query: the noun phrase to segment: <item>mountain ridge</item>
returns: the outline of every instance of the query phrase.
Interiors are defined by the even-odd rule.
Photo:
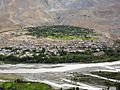
[[[119,8],[120,2],[119,0],[33,0],[23,0],[25,1],[17,0],[1,0],[0,3],[0,29],[2,30],[17,29],[23,27],[37,26],[48,25],[53,25],[58,24],[78,26],[86,27],[94,29],[98,31],[99,32],[105,32],[113,34],[116,29],[119,33],[120,24],[120,20],[119,22],[120,16],[120,12]],[[115,35],[119,36],[120,35],[115,33]]]

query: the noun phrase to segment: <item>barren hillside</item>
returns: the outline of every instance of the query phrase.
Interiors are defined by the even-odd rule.
[[[110,32],[111,34],[119,36],[120,30],[119,31],[120,25],[120,9],[119,11],[120,5],[120,1],[118,0],[0,0],[0,30],[6,30],[19,28],[23,27],[34,26],[46,25],[61,24],[74,25],[83,27],[87,27],[95,29],[96,31],[104,33],[105,32]]]

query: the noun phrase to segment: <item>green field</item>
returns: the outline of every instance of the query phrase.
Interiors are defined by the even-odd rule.
[[[97,38],[93,37],[94,38],[90,37],[88,38],[76,36],[68,36],[62,35],[60,36],[47,36],[47,38],[55,39],[64,40],[97,40]]]
[[[4,82],[6,83],[2,83],[1,82],[0,87],[4,89],[2,90],[55,90],[50,86],[42,83],[38,83],[26,82],[19,82],[21,83],[15,82]]]

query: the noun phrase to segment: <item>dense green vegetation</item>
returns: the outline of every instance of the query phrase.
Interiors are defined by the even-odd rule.
[[[54,90],[51,86],[41,83],[25,82],[4,82],[6,83],[1,83],[0,86],[1,89],[0,90]]]
[[[93,74],[104,77],[112,79],[120,80],[120,72],[108,72],[101,71],[97,72],[90,72]]]
[[[20,58],[18,57],[10,55],[12,56],[6,56],[0,55],[0,60],[6,63],[70,63],[74,62],[87,63],[104,62],[118,60],[117,58],[111,59],[113,58],[106,56],[108,57],[101,56],[103,57],[99,57],[87,54],[88,55],[84,54],[68,54],[60,56],[49,56],[42,54],[38,55],[33,56],[35,57],[27,57],[29,56]]]
[[[97,34],[91,29],[83,28],[71,26],[57,25],[53,26],[47,26],[35,27],[31,27],[27,28],[27,29],[29,33],[27,33],[27,34],[39,37],[45,37],[55,39],[71,40],[73,39],[86,40],[94,40],[97,38],[93,37]]]
[[[58,54],[51,53],[47,53],[45,50],[45,48],[42,48],[42,50],[38,52],[39,51],[34,50],[30,52],[30,53],[34,54],[32,56],[18,57],[14,55],[11,55],[13,54],[7,56],[3,55],[0,55],[0,61],[2,61],[6,63],[70,63],[74,62],[89,63],[104,62],[115,61],[120,59],[120,54],[119,50],[114,49],[116,50],[114,50],[110,48],[105,48],[102,50],[106,53],[104,55],[98,56],[94,56],[93,53],[95,52],[91,51],[88,51],[90,50],[83,52],[66,52],[62,50],[60,50],[56,53]],[[22,55],[26,55],[24,54],[30,50],[24,50],[26,51],[22,51]],[[18,52],[15,52],[15,53],[16,54]],[[17,50],[13,50],[15,51]]]

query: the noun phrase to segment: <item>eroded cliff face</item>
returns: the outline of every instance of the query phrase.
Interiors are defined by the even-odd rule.
[[[78,26],[91,28],[95,29],[100,32],[106,31],[107,32],[115,33],[115,35],[119,35],[120,29],[119,31],[120,25],[120,9],[119,11],[120,5],[120,1],[118,0],[0,0],[0,29],[3,30],[15,29],[18,28],[32,26],[46,25],[61,24],[73,25]]]

